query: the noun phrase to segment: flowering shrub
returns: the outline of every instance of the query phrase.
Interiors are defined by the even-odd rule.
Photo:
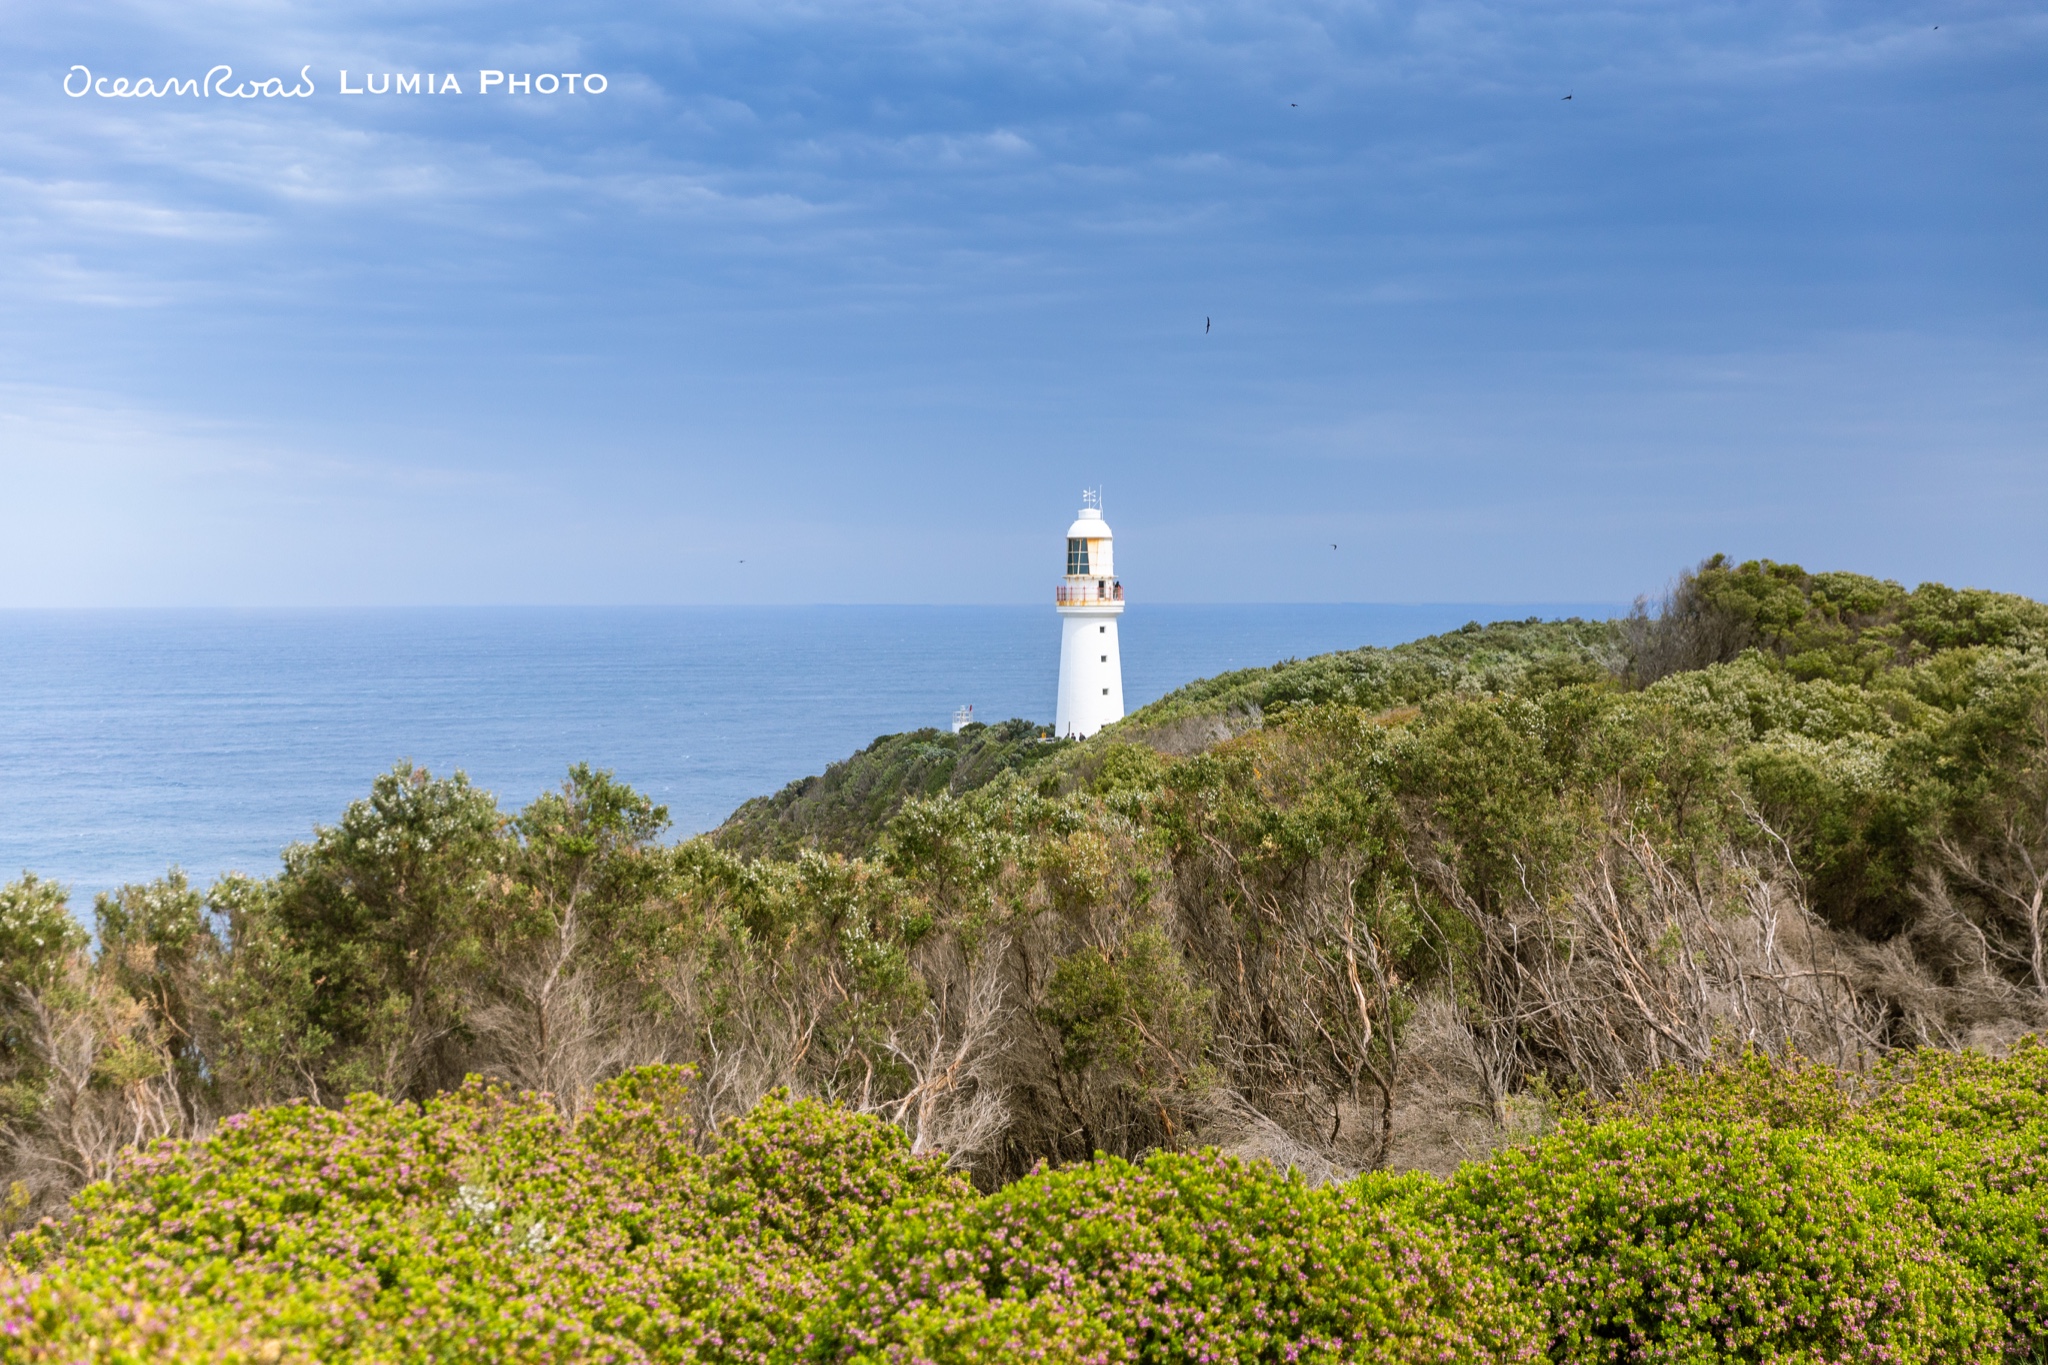
[[[337,1111],[296,1104],[236,1116],[202,1142],[159,1142],[75,1199],[71,1217],[15,1236],[0,1272],[0,1362],[592,1361],[796,1365],[1293,1362],[1975,1361],[2040,1359],[2048,1278],[2039,1172],[2048,1168],[2048,1049],[2021,1047],[2010,1060],[1923,1054],[1854,1087],[1824,1068],[1776,1068],[1755,1058],[1700,1078],[1663,1077],[1616,1112],[1439,1180],[1379,1175],[1319,1188],[1269,1167],[1203,1152],[1041,1170],[980,1196],[879,1121],[778,1093],[708,1136],[692,1124],[686,1070],[650,1067],[608,1084],[574,1126],[540,1098],[477,1082],[418,1106],[359,1096]]]
[[[24,1360],[333,1359],[375,1356],[403,1341],[405,1356],[421,1360],[575,1355],[593,1336],[585,1321],[553,1312],[521,1288],[575,1217],[579,1166],[561,1124],[546,1104],[473,1084],[418,1108],[362,1096],[340,1111],[287,1105],[229,1119],[204,1143],[161,1143],[130,1158],[118,1179],[90,1187],[75,1200],[75,1221],[63,1230],[47,1224],[14,1240],[13,1255],[32,1270],[0,1289],[0,1353]]]
[[[818,1258],[836,1257],[870,1235],[893,1205],[904,1198],[936,1198],[955,1204],[973,1197],[972,1186],[946,1173],[944,1156],[912,1157],[902,1130],[814,1100],[793,1100],[780,1091],[761,1100],[747,1116],[722,1127],[719,1146],[706,1165],[712,1208],[723,1220],[727,1236],[743,1226],[752,1236],[781,1238]]]
[[[2008,1058],[1997,1062],[1980,1054],[1920,1052],[1888,1067],[1884,1085],[1848,1126],[1870,1179],[1886,1181],[1923,1206],[1940,1230],[1948,1250],[1972,1269],[1988,1287],[2008,1322],[2007,1355],[2016,1361],[2048,1358],[2048,1049],[2029,1039]]]
[[[912,1158],[898,1129],[817,1103],[773,1096],[722,1130],[707,1156],[686,1107],[687,1072],[650,1067],[605,1086],[592,1113],[572,1130],[544,1101],[475,1082],[419,1107],[360,1095],[339,1111],[294,1104],[234,1117],[203,1143],[164,1143],[130,1158],[118,1179],[82,1193],[69,1226],[46,1224],[12,1243],[12,1258],[25,1273],[0,1278],[0,1359],[418,1359],[788,1360],[793,1317],[816,1293],[817,1274],[900,1196],[971,1198],[972,1190],[943,1172],[943,1160]]]
[[[811,1323],[821,1358],[866,1361],[978,1359],[977,1349],[1021,1357],[1047,1335],[1063,1336],[1077,1358],[1150,1362],[1494,1361],[1538,1359],[1537,1336],[1493,1273],[1460,1257],[1456,1240],[1339,1188],[1314,1189],[1298,1177],[1211,1154],[1157,1154],[1137,1165],[1106,1156],[1089,1165],[1035,1173],[980,1201],[900,1210],[836,1285],[833,1300]],[[1098,1326],[1077,1338],[1082,1311]]]
[[[1816,1134],[1745,1121],[1659,1123],[1624,1116],[1596,1124],[1575,1120],[1551,1138],[1462,1170],[1435,1205],[1473,1237],[1474,1251],[1497,1258],[1550,1321],[1552,1358],[1561,1361],[1962,1361],[1995,1359],[2003,1324],[1983,1285],[1943,1250],[1939,1235],[1921,1208],[1884,1183],[1860,1183],[1853,1161]]]
[[[1828,1135],[1860,1185],[1882,1184],[1917,1202],[1940,1232],[1942,1245],[1986,1286],[2005,1318],[2007,1358],[2030,1361],[2048,1358],[2048,1049],[2027,1038],[2006,1058],[1928,1050],[1899,1056],[1869,1077],[1851,1078],[1822,1065],[1781,1065],[1754,1053],[1702,1075],[1659,1074],[1632,1099],[1631,1108],[1661,1123],[1748,1117],[1780,1128]]]

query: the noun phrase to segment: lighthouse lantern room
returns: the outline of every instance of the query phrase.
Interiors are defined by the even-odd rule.
[[[1056,607],[1062,621],[1062,642],[1055,730],[1060,737],[1086,737],[1124,715],[1117,622],[1124,608],[1123,587],[1115,575],[1112,533],[1101,512],[1099,494],[1084,492],[1083,505],[1066,535],[1066,573],[1056,592]]]

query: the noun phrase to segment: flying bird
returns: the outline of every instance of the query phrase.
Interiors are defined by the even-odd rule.
[[[1332,542],[1331,547],[1334,550],[1338,549],[1338,545]]]
[[[1569,101],[1573,99],[1573,95],[1569,93],[1561,99],[1564,101]]]
[[[1212,326],[1212,319],[1205,316],[1205,335],[1209,334]]]

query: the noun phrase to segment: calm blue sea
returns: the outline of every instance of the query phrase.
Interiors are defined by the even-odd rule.
[[[741,801],[820,769],[884,733],[948,724],[954,708],[972,702],[977,719],[1052,719],[1059,625],[1047,607],[847,607],[774,608],[438,609],[293,612],[0,611],[0,881],[25,868],[69,884],[81,909],[92,893],[180,866],[202,883],[229,869],[268,874],[282,846],[333,820],[381,771],[406,758],[440,772],[460,768],[513,808],[559,782],[577,760],[607,768],[668,806],[679,835],[714,827]],[[1127,704],[1136,707],[1195,677],[1363,644],[1393,644],[1476,620],[1614,613],[1612,604],[1450,605],[1133,606],[1122,620]]]

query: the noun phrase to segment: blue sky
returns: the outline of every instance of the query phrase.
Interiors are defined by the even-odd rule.
[[[1128,587],[1151,600],[1624,601],[1712,551],[2048,594],[2048,13],[2035,4],[1252,3],[514,4],[73,3],[10,4],[0,95],[0,606],[658,602],[1016,602],[1046,598],[1079,488],[1103,484]],[[308,100],[69,99],[60,85],[74,62],[107,77],[313,74]],[[457,73],[464,96],[340,96],[340,68]],[[605,73],[597,96],[474,94],[479,69]]]

